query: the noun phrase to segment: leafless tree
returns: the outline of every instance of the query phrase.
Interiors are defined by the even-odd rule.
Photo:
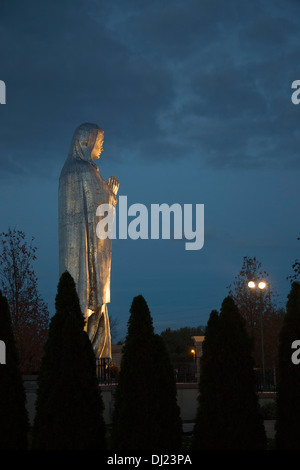
[[[33,268],[33,264],[36,259],[36,252],[37,248],[33,245],[34,238],[27,242],[24,232],[14,229],[9,229],[7,233],[1,233],[0,238],[0,284],[3,293],[8,300],[15,339],[19,355],[21,372],[25,374],[37,372],[43,352],[43,347],[47,336],[49,321],[49,314],[47,306],[39,294],[38,289],[38,280]]]

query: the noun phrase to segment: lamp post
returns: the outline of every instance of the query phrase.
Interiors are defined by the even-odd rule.
[[[195,363],[195,349],[191,349],[191,351],[190,351],[193,355],[194,361]]]
[[[255,289],[258,287],[260,295],[260,318],[261,338],[262,358],[263,379],[263,387],[265,388],[265,363],[264,342],[264,338],[263,317],[263,312],[264,309],[263,304],[263,292],[266,287],[267,287],[267,283],[265,281],[261,280],[262,281],[259,281],[257,285],[254,281],[249,281],[247,286],[251,289]]]

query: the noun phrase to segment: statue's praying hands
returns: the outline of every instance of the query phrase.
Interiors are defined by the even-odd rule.
[[[112,176],[110,178],[109,176],[107,183],[113,192],[115,196],[117,195],[119,187],[119,183],[116,177]]]

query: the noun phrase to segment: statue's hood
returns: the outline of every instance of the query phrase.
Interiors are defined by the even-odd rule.
[[[92,158],[91,153],[94,147],[99,131],[104,132],[98,125],[90,123],[84,123],[77,127],[73,135],[68,156],[68,160],[72,159],[76,159],[83,160],[88,162],[94,166],[97,167]]]

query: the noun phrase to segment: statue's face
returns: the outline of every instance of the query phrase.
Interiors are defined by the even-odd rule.
[[[101,132],[99,132],[93,149],[91,153],[91,157],[94,159],[98,159],[100,156],[103,150],[104,134]]]

